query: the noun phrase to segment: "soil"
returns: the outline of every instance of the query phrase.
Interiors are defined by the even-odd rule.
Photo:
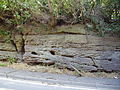
[[[72,75],[79,76],[79,74],[75,71],[71,71],[67,69],[60,69],[54,66],[55,65],[51,66],[43,66],[39,65],[33,66],[23,63],[16,63],[10,64],[7,62],[1,62],[0,60],[0,63],[7,65],[3,67],[8,67],[13,68],[19,70],[25,70],[33,72],[40,72],[47,73],[45,72],[49,73],[53,73],[62,74]],[[82,76],[87,77],[94,77],[109,78],[120,78],[120,73],[116,72],[109,73],[103,72],[86,72],[82,71],[81,74]]]

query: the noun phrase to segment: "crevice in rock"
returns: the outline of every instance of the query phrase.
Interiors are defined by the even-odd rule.
[[[48,51],[53,55],[57,54],[55,52],[55,51],[51,50],[52,51]]]
[[[101,72],[110,73],[115,72],[113,70],[109,71],[104,69],[98,69],[97,72]]]
[[[60,55],[66,57],[74,58],[74,55]]]
[[[10,50],[4,49],[0,49],[0,51],[5,51],[12,52],[16,52],[16,48],[15,50]]]
[[[31,54],[36,55],[37,55],[39,54],[35,52],[31,52]]]
[[[23,56],[25,53],[25,41],[23,33],[21,33],[22,37],[22,43],[21,50]]]
[[[98,67],[95,62],[93,58],[91,56],[87,56],[87,58],[90,58],[92,60],[93,64],[93,66]]]
[[[112,61],[111,57],[109,60],[108,58],[108,61]]]
[[[11,43],[15,48],[16,52],[18,52],[17,46],[15,42],[13,42],[15,41],[11,39],[11,41],[10,39]]]

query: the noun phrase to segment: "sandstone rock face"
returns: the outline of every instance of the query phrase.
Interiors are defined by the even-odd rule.
[[[71,65],[75,67],[76,69],[80,70],[93,72],[100,71],[110,72],[114,71],[116,72],[120,72],[120,49],[119,51],[120,45],[120,40],[116,38],[110,37],[100,38],[102,37],[97,37],[89,35],[88,37],[89,41],[87,44],[86,35],[70,34],[52,34],[50,35],[30,35],[26,36],[25,41],[25,51],[26,51],[23,57],[25,62],[29,64],[36,64],[51,65],[55,65],[59,67],[60,68],[67,68],[71,70],[75,70],[74,69]],[[15,57],[15,49],[11,46],[10,45],[4,46],[6,44],[0,44],[0,59],[2,55],[3,60],[6,56],[10,56]]]
[[[26,61],[30,59],[25,58],[27,57],[31,59],[31,61],[36,59],[36,63],[42,61],[43,65],[45,61],[46,62],[52,62],[51,66],[52,65],[54,64],[58,65],[59,68],[67,68],[71,70],[75,70],[70,66],[72,65],[79,70],[90,71],[94,72],[99,70],[100,71],[110,72],[115,71],[120,71],[120,62],[119,64],[120,60],[120,53],[115,51],[113,52],[114,51],[104,52],[95,52],[91,51],[91,54],[87,54],[87,55],[82,54],[83,50],[82,52],[81,49],[71,48],[65,49],[61,48],[57,49],[58,48],[44,48],[43,51],[41,47],[40,52],[38,49],[37,53],[36,51],[37,55],[34,55],[30,53],[26,53],[24,56],[24,57]],[[110,54],[109,58],[110,57],[114,58],[112,59],[114,60],[107,59],[102,57],[106,55],[106,54]],[[56,52],[53,54],[50,52],[52,51]],[[72,52],[72,51],[77,53],[71,53],[71,54],[68,52]],[[96,57],[94,53],[98,53],[96,55]],[[98,55],[99,53],[99,57],[98,59]],[[90,52],[89,50],[88,52]],[[114,59],[115,58],[117,59]]]
[[[120,47],[120,43],[116,40],[111,37],[110,38],[106,37],[104,39],[100,37],[96,37],[89,35],[89,43],[87,43],[86,36],[84,35],[65,34],[55,35],[43,35],[39,36],[33,35],[31,39],[31,36],[28,36],[26,42],[26,48],[25,46],[27,53],[26,51],[26,56],[28,51],[32,57],[32,54],[30,52],[36,52],[36,53],[38,57],[35,58],[38,58],[39,56],[39,60],[53,61],[59,68],[67,68],[71,70],[75,70],[70,66],[72,65],[79,70],[90,71],[94,71],[94,72],[99,70],[100,71],[110,72],[115,71],[120,71],[119,63],[120,61],[120,53],[118,47]]]
[[[117,52],[113,51],[108,51],[110,52],[106,51],[108,52],[103,52],[103,54],[99,55],[101,56],[95,57],[95,61],[97,65],[98,66],[99,66],[104,70],[109,71],[107,72],[116,71],[120,71],[120,53],[118,50]]]
[[[57,30],[58,33],[64,32],[65,33],[80,34],[85,35],[86,34],[85,31],[84,26],[79,24],[75,25],[66,25],[68,26],[64,25],[59,27],[58,25]]]

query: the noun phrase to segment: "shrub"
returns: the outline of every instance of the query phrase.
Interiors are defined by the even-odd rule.
[[[16,62],[16,59],[12,57],[8,57],[8,59],[7,59],[10,64],[12,64]]]

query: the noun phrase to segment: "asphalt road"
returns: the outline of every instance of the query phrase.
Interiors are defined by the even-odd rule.
[[[0,90],[120,90],[120,81],[119,77],[118,79],[100,78],[83,77],[70,76],[70,75],[53,74],[48,73],[32,72],[20,70],[16,70],[11,68],[0,68]]]
[[[49,85],[51,84],[37,82],[24,80],[16,80],[5,78],[0,78],[0,90],[95,90],[97,89],[93,89],[86,87],[73,87],[75,86],[71,87],[73,86],[69,86],[55,85]]]

